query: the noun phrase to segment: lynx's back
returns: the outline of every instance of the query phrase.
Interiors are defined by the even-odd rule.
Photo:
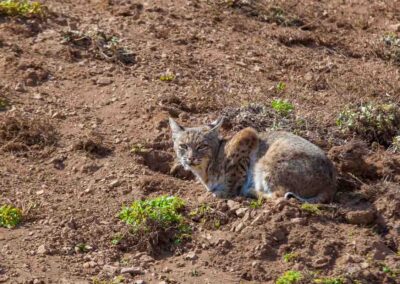
[[[257,161],[254,166],[254,175],[255,191],[259,194],[281,196],[293,196],[302,201],[317,203],[322,202],[331,202],[336,191],[336,171],[333,164],[319,147],[304,139],[296,135],[282,131],[271,131],[260,135],[260,146],[257,155]]]

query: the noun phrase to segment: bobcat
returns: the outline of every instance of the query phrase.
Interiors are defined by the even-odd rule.
[[[283,196],[287,199],[293,197],[302,202],[317,203],[331,202],[336,191],[336,171],[333,164],[319,147],[296,135],[282,131],[270,131],[266,133],[258,134],[253,128],[246,128],[238,132],[229,140],[219,138],[219,129],[223,121],[222,117],[208,125],[198,127],[186,128],[181,126],[170,117],[170,124],[175,151],[179,161],[186,170],[191,170],[205,187],[216,196],[225,198],[240,195],[256,198],[261,197],[278,197]]]

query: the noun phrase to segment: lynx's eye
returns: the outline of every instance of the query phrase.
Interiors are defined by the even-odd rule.
[[[206,144],[202,144],[200,145],[196,148],[198,152],[199,151],[203,151],[207,150],[209,146]]]
[[[181,150],[186,151],[188,147],[186,146],[188,145],[182,144],[181,144],[177,147]]]

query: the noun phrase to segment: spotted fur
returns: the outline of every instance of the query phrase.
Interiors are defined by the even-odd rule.
[[[218,134],[222,122],[222,118],[208,125],[198,127],[184,128],[175,121],[170,119],[175,151],[179,161],[187,170],[191,170],[208,190],[218,197],[229,197],[239,195],[258,197],[283,196],[287,198],[294,197],[303,202],[310,202],[315,203],[331,201],[336,191],[336,172],[334,166],[321,149],[303,138],[287,132],[275,131],[259,134],[253,128],[246,128],[238,132],[229,140],[221,139]]]

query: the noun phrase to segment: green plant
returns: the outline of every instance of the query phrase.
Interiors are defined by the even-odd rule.
[[[393,137],[398,134],[398,130],[400,126],[400,112],[396,104],[374,104],[371,103],[354,107],[348,107],[340,113],[336,121],[337,126],[344,132],[354,132],[370,142],[377,142],[387,146],[393,142]]]
[[[314,283],[323,284],[344,284],[345,282],[346,281],[342,278],[316,278],[318,279],[314,279]]]
[[[118,245],[121,241],[123,239],[123,235],[119,233],[118,233],[114,235],[111,241],[112,244],[114,245]]]
[[[92,247],[84,243],[80,243],[75,246],[75,250],[76,252],[85,253],[91,250],[92,248]]]
[[[286,88],[286,84],[283,82],[279,82],[276,86],[276,90],[279,92],[283,92]]]
[[[16,208],[11,205],[4,205],[0,207],[0,227],[11,228],[13,228],[17,226],[22,220],[22,212],[20,209]]]
[[[145,153],[149,151],[150,150],[143,145],[139,143],[135,143],[137,144],[133,144],[130,151],[133,154],[140,154]]]
[[[8,106],[9,104],[7,100],[3,98],[0,97],[0,111],[1,111],[5,110]]]
[[[287,116],[294,110],[294,106],[289,102],[280,99],[276,99],[271,102],[271,106],[276,112],[282,116]]]
[[[298,283],[303,277],[301,273],[297,271],[293,271],[291,270],[284,273],[284,274],[277,279],[276,284],[291,284]]]
[[[249,207],[253,209],[257,209],[261,208],[264,202],[264,198],[260,197],[256,200],[253,200],[251,201],[249,206],[251,206]]]
[[[165,82],[173,81],[175,79],[175,75],[171,73],[167,72],[167,73],[161,75],[159,79],[162,81],[167,81]]]
[[[321,210],[320,210],[318,205],[307,203],[303,203],[300,208],[304,211],[308,212],[315,215],[319,215],[321,214]]]
[[[178,223],[182,222],[183,218],[179,212],[185,205],[184,201],[181,198],[172,196],[161,196],[156,198],[147,200],[143,200],[134,201],[132,205],[128,207],[123,208],[119,214],[119,218],[126,223],[132,225],[135,229],[146,223],[147,220],[152,220],[164,225],[167,226],[174,223]]]
[[[35,1],[21,0],[2,0],[4,1],[0,1],[0,15],[9,16],[13,16],[26,17],[26,18],[38,16],[43,16],[45,12],[44,10],[44,6],[40,3]]]
[[[295,253],[291,252],[293,253],[288,253],[284,255],[283,254],[283,258],[284,262],[292,262],[296,260],[299,256],[299,254],[297,253]]]

